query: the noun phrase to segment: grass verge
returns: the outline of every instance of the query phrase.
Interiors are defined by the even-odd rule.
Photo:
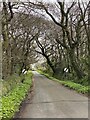
[[[13,118],[14,114],[19,111],[19,107],[22,102],[25,98],[29,90],[32,85],[32,74],[29,70],[28,72],[25,76],[25,79],[23,83],[19,84],[11,91],[5,96],[3,96],[0,102],[2,103],[2,106],[0,112],[0,118],[4,119],[7,118],[5,119],[9,119]]]
[[[42,71],[38,70],[39,73],[46,76],[46,77],[50,79],[58,82],[66,87],[70,88],[71,89],[75,90],[80,93],[86,94],[87,92],[87,95],[90,91],[90,86],[84,86],[80,84],[76,83],[72,81],[66,80],[67,81],[61,80],[59,80],[55,78],[50,76],[49,74],[45,73]]]

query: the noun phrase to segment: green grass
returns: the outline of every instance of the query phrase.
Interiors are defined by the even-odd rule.
[[[85,94],[85,93],[89,93],[90,91],[90,86],[86,86],[76,83],[72,81],[68,80],[64,81],[66,80],[59,80],[55,78],[50,76],[50,75],[43,72],[39,70],[38,71],[39,73],[46,76],[46,77],[50,79],[58,82],[66,87],[70,88],[71,89],[78,91],[77,92]]]
[[[3,96],[0,102],[2,103],[2,108],[0,110],[0,118],[4,118],[8,119],[13,118],[14,114],[18,111],[19,111],[19,109],[20,105],[25,98],[29,90],[32,85],[32,73],[28,71],[29,72],[25,75],[25,79],[23,83],[19,84],[11,91],[5,96]]]

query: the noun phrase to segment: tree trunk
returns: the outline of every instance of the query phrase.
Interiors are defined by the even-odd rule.
[[[90,1],[89,1],[88,14],[88,78],[90,84],[90,34],[89,36],[90,32]]]
[[[51,68],[53,72],[54,75],[55,71],[54,67],[52,63],[49,59],[47,55],[44,55],[44,56],[46,59],[48,64]]]
[[[3,47],[2,45],[3,49],[3,52],[5,52],[6,66],[4,69],[7,69],[2,71],[7,72],[5,73],[5,77],[6,77],[11,74],[11,47],[9,41],[9,34],[7,33],[9,33],[8,29],[8,25],[7,24],[5,25],[2,21],[2,29],[3,43]],[[3,72],[3,74],[4,74],[4,73]]]
[[[71,49],[69,52],[69,56],[71,63],[72,66],[78,78],[78,79],[82,79],[85,75],[81,68],[80,67],[76,60],[76,55],[75,57],[74,49]]]

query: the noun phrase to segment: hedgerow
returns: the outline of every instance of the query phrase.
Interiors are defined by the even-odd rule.
[[[22,79],[24,79],[24,75],[20,75],[20,76],[13,74],[13,75],[8,77],[6,80],[2,80],[1,82],[3,82],[1,84],[3,85],[2,90],[2,96],[8,95],[6,94],[11,92],[9,91],[12,91],[12,89],[16,88],[18,84],[20,84]]]
[[[50,75],[39,70],[38,71],[39,73],[44,75],[48,78],[52,80],[56,81],[63,85],[64,85],[64,86],[77,91],[77,92],[85,94],[85,93],[89,93],[90,91],[90,86],[86,86],[76,83],[75,82],[66,80],[67,81],[61,80],[59,80],[55,78],[50,76]]]
[[[2,97],[1,101],[2,105],[2,109],[0,109],[0,118],[4,118],[8,119],[13,118],[14,114],[19,111],[19,108],[21,103],[25,98],[29,90],[32,85],[32,74],[33,73],[29,72],[25,75],[25,79],[23,83],[17,85],[17,87],[16,87],[10,92],[5,96]]]
[[[65,86],[70,88],[71,89],[75,90],[81,93],[88,93],[90,90],[90,86],[84,86],[70,81],[59,81],[61,84]]]

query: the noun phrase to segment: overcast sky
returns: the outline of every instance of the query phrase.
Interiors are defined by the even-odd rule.
[[[41,1],[51,3],[55,3],[57,0],[0,0],[0,2],[7,1],[14,1],[14,2],[18,1],[16,2],[21,1],[26,1],[24,2],[29,1]],[[78,2],[78,0],[58,0],[59,1],[71,2],[76,1]],[[79,1],[88,2],[90,1],[88,0],[79,0]]]
[[[53,3],[57,1],[62,1],[60,2],[64,1],[67,2],[71,2],[75,1],[78,2],[78,0],[35,0],[36,1],[40,1],[44,2]],[[79,0],[80,2],[84,1],[82,2],[89,2],[89,0]],[[34,0],[33,0],[33,1],[34,1]]]

